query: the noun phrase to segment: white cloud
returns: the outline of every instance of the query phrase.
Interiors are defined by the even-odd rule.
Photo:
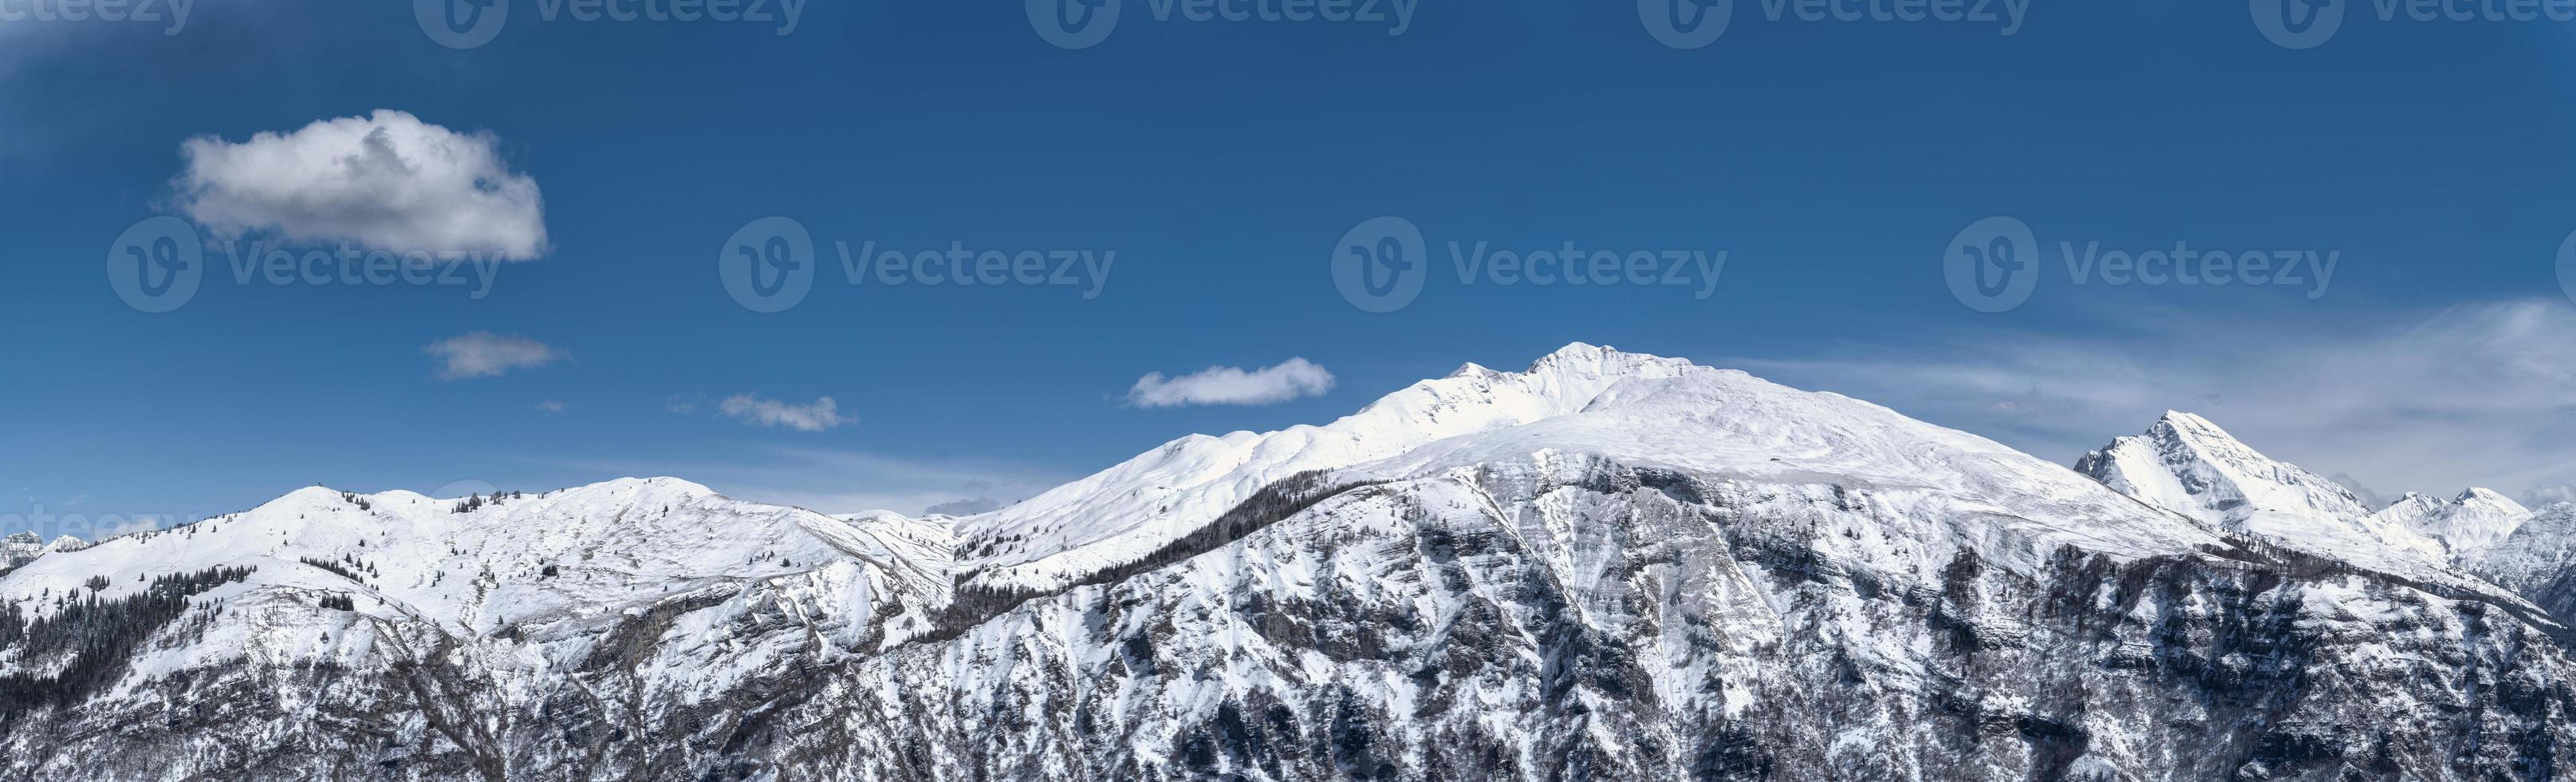
[[[1977,334],[1948,343],[1819,359],[1726,361],[1791,386],[1848,393],[1942,425],[1975,432],[2048,459],[2067,462],[2119,435],[2140,433],[2166,408],[2202,413],[2275,458],[2385,491],[2418,491],[2447,497],[2473,485],[2505,490],[2576,483],[2576,338],[2576,309],[2559,300],[2532,300],[2409,313],[2380,310],[2367,320],[2149,315],[2133,335],[2079,338],[2047,334]]]
[[[562,413],[569,409],[570,405],[564,402],[556,400],[543,400],[536,404],[537,409],[550,413]]]
[[[1169,378],[1158,372],[1141,377],[1127,395],[1127,402],[1140,407],[1166,407],[1215,404],[1258,405],[1275,403],[1325,393],[1334,386],[1335,378],[1326,369],[1301,358],[1293,358],[1275,366],[1249,371],[1236,367],[1213,367],[1193,374]]]
[[[993,511],[1006,507],[1011,503],[987,497],[977,497],[940,503],[926,507],[921,515],[935,515],[966,516]]]
[[[290,133],[262,132],[237,145],[210,135],[189,139],[181,147],[188,167],[173,181],[179,210],[209,230],[228,236],[270,232],[293,242],[347,242],[386,251],[487,252],[508,260],[533,260],[549,252],[539,189],[533,177],[512,172],[501,154],[499,138],[489,133],[458,133],[399,111],[379,110],[369,116],[322,120]]]
[[[782,426],[806,432],[818,432],[857,422],[856,416],[843,416],[837,413],[837,403],[830,397],[821,397],[812,403],[797,405],[778,400],[761,398],[751,394],[738,394],[720,401],[717,411],[722,415],[765,426]]]
[[[2576,502],[2576,485],[2564,484],[2532,487],[2525,491],[2523,502],[2526,506],[2535,509],[2562,502]]]
[[[528,338],[516,335],[499,335],[479,331],[424,346],[423,351],[441,360],[439,376],[443,381],[500,375],[511,369],[546,365],[569,357],[568,353]]]

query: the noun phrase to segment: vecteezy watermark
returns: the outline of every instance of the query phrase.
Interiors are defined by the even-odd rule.
[[[1695,299],[1706,299],[1715,291],[1728,258],[1728,252],[1697,249],[1651,249],[1621,250],[1584,247],[1571,240],[1532,249],[1498,247],[1488,241],[1461,242],[1445,241],[1449,264],[1460,285],[1533,286],[1650,286],[1690,288]],[[1422,232],[1411,220],[1389,215],[1368,220],[1347,231],[1333,247],[1329,265],[1335,287],[1350,304],[1366,312],[1383,313],[1399,310],[1416,301],[1432,274],[1432,264]]]
[[[164,36],[177,36],[184,30],[196,0],[0,0],[0,24],[57,23],[120,23],[161,24]]]
[[[2340,250],[2284,249],[2233,250],[2196,248],[2184,241],[2134,252],[2117,248],[2105,249],[2100,241],[2087,241],[2079,248],[2073,241],[2058,241],[2057,248],[2067,278],[2073,285],[2143,286],[2283,286],[2303,289],[2311,301],[2325,296],[2340,260]],[[1954,235],[1943,250],[1945,280],[1956,298],[1970,308],[1987,313],[2009,312],[2027,302],[2050,266],[2042,256],[2039,242],[2026,222],[2006,215],[1979,219]]]
[[[487,297],[506,258],[500,251],[393,251],[365,248],[346,242],[327,248],[235,239],[208,239],[196,226],[175,216],[148,218],[128,228],[110,245],[104,262],[110,286],[125,303],[143,313],[166,313],[186,305],[197,295],[208,274],[210,246],[236,285],[446,286],[465,287],[471,300]]]
[[[63,537],[75,538],[84,546],[122,535],[182,526],[203,520],[206,516],[181,514],[53,513],[44,505],[33,505],[28,513],[0,513],[0,530],[13,530],[10,534],[30,536],[40,545],[49,544]],[[22,539],[6,542],[14,544],[27,542]],[[0,556],[15,552],[0,551]],[[0,564],[5,564],[5,558],[0,558]]]
[[[2456,23],[2495,23],[2576,22],[2576,0],[2369,0],[2377,22]],[[2340,31],[2347,16],[2346,0],[2248,0],[2252,21],[2259,32],[2272,43],[2285,49],[2302,50],[2324,45]]]
[[[2556,267],[2558,280],[2563,291],[2572,302],[2576,302],[2576,232],[2571,232],[2558,248],[2556,256]]]
[[[844,281],[850,286],[1042,286],[1074,288],[1084,300],[1097,299],[1105,289],[1117,258],[1117,250],[999,249],[972,247],[962,240],[948,242],[945,248],[919,250],[885,247],[869,239],[854,247],[849,241],[833,242]],[[750,222],[729,237],[717,257],[718,277],[735,302],[754,312],[775,313],[795,307],[809,294],[822,264],[812,235],[801,221],[775,215]]]
[[[2031,0],[1755,0],[1766,22],[1845,23],[1930,23],[1996,25],[2001,36],[2016,35],[2026,19]],[[1699,49],[1713,44],[1729,30],[1736,0],[1637,0],[1641,23],[1655,40],[1673,49]]]
[[[1421,0],[1143,0],[1155,22],[1184,21],[1194,23],[1314,23],[1361,24],[1385,26],[1388,36],[1401,36],[1409,30]],[[1118,26],[1124,0],[1025,0],[1027,15],[1034,30],[1051,45],[1070,50],[1088,49],[1105,41]]]
[[[540,21],[550,23],[565,19],[580,23],[683,23],[758,24],[774,25],[778,36],[788,36],[797,29],[808,0],[533,0]],[[415,17],[420,27],[434,42],[452,49],[474,49],[492,41],[507,23],[513,0],[414,0]]]

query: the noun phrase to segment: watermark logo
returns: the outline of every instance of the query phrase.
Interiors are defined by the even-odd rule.
[[[0,0],[0,24],[111,23],[161,24],[164,36],[177,36],[184,30],[196,0]]]
[[[1981,219],[1958,232],[1947,246],[1944,269],[1949,288],[1962,303],[1980,312],[1997,313],[2018,308],[2033,295],[2039,276],[2039,251],[2034,234],[2026,223],[2006,215]]]
[[[2572,302],[2576,302],[2576,233],[2571,233],[2558,248],[2556,260],[2557,276],[2562,289]]]
[[[167,313],[187,305],[199,293],[211,267],[228,271],[235,285],[314,286],[448,286],[469,288],[468,298],[479,300],[489,295],[507,254],[489,250],[437,251],[420,250],[396,251],[365,248],[346,241],[329,247],[222,238],[210,240],[194,225],[178,217],[162,216],[140,221],[118,236],[108,249],[105,268],[111,289],[129,306],[144,313]]]
[[[992,287],[1011,286],[1063,287],[1078,290],[1081,298],[1089,300],[1102,296],[1117,259],[1117,250],[1069,249],[1000,249],[972,246],[965,240],[949,241],[944,248],[911,249],[886,246],[873,239],[857,243],[836,240],[832,243],[845,284],[852,286]],[[717,263],[725,289],[741,306],[758,313],[779,313],[801,304],[818,278],[821,265],[815,240],[802,223],[785,217],[768,217],[748,223],[728,240]]]
[[[1192,23],[1327,23],[1383,26],[1391,38],[1408,32],[1421,0],[1143,0],[1153,22],[1165,23],[1177,20]],[[1028,19],[1040,37],[1056,47],[1075,51],[1099,45],[1118,27],[1123,0],[1025,0]]]
[[[1446,265],[1461,286],[1654,286],[1692,289],[1694,298],[1704,300],[1714,293],[1728,258],[1728,252],[1691,249],[1652,249],[1624,250],[1589,248],[1570,240],[1535,248],[1516,248],[1482,240],[1470,242],[1446,240]],[[1423,234],[1413,222],[1397,216],[1367,220],[1347,232],[1333,248],[1330,267],[1335,286],[1349,303],[1365,312],[1382,313],[1400,310],[1416,300],[1440,263],[1429,254]]]
[[[180,308],[194,298],[202,283],[205,271],[205,246],[194,226],[178,217],[163,216],[147,219],[130,227],[110,245],[106,260],[107,273],[112,290],[129,306],[144,313],[166,313]]]
[[[119,536],[187,525],[208,518],[202,515],[184,514],[151,514],[52,512],[44,505],[31,505],[29,512],[0,512],[0,530],[12,530],[0,544],[0,566],[5,566],[9,555],[26,556],[50,547],[62,538],[70,538],[79,542],[67,544],[66,548],[76,550]]]
[[[2030,0],[1757,0],[1763,20],[1770,23],[1789,21],[1808,23],[1927,23],[1988,25],[1996,27],[2000,36],[2016,35],[2027,18]],[[1641,22],[1652,38],[1673,49],[1704,49],[1725,34],[1733,17],[1734,0],[1637,0]]]
[[[2576,0],[2370,0],[2371,18],[2380,23],[2576,23]],[[2350,0],[2248,0],[2254,25],[2268,41],[2285,49],[2301,50],[2319,47],[2333,38],[2344,25]]]
[[[1334,247],[1331,269],[1335,286],[1346,300],[1363,311],[1378,313],[1392,312],[1410,304],[1419,296],[1427,280],[1430,260],[1423,235],[1416,225],[1403,217],[1387,216],[1366,221],[1348,231]]]
[[[792,35],[799,25],[808,0],[533,0],[538,22],[549,23],[566,20],[579,23],[677,23],[762,24],[775,26],[777,36]],[[512,0],[414,0],[415,21],[429,38],[442,46],[461,50],[479,48],[495,39],[509,20]]]
[[[415,0],[415,16],[420,27],[434,42],[451,49],[465,50],[481,47],[496,38],[506,23],[509,9],[507,0]]]
[[[487,496],[500,493],[494,484],[477,479],[464,479],[450,482],[425,493],[424,496],[434,499],[449,499],[473,496]]]
[[[1969,308],[1986,313],[2008,312],[2025,304],[2049,270],[2062,268],[2069,284],[2080,286],[2275,286],[2302,290],[2309,301],[2325,297],[2340,262],[2340,250],[2288,249],[2207,249],[2184,241],[2137,251],[2105,247],[2101,241],[2058,241],[2055,262],[2042,257],[2041,246],[2030,227],[2018,218],[1998,216],[1982,219],[1957,232],[1943,249],[1944,278],[1955,297]]]
[[[1648,32],[1658,41],[1672,48],[1686,50],[1703,48],[1714,43],[1726,32],[1733,15],[1733,0],[1638,0],[1640,18]]]
[[[2345,12],[2344,0],[2248,0],[2253,22],[2262,35],[2276,45],[2286,49],[2303,50],[2321,45],[2332,38],[2341,26]]]
[[[1067,50],[1086,49],[1105,41],[1116,28],[1123,0],[1026,0],[1026,10],[1032,26],[1048,43]]]
[[[779,215],[753,221],[736,232],[725,244],[718,259],[719,276],[725,289],[739,305],[754,312],[775,313],[794,307],[804,299],[813,285],[817,261],[811,233],[799,221]]]

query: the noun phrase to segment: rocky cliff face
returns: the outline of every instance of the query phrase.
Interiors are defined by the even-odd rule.
[[[951,522],[878,513],[838,518],[726,499],[680,480],[623,481],[476,506],[410,496],[302,492],[248,513],[43,558],[0,579],[0,691],[6,779],[679,779],[1806,780],[2550,779],[2568,764],[2576,675],[2540,608],[2457,571],[2394,572],[2143,503],[2065,468],[1839,396],[1798,392],[1737,374],[1577,345],[1520,374],[1467,368],[1322,427],[1184,440],[1005,512]]]

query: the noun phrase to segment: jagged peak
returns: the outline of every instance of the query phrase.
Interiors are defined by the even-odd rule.
[[[1613,347],[1574,342],[1534,361],[1523,374],[1535,374],[1570,370],[1602,375],[1619,375],[1638,374],[1653,368],[1668,369],[1695,366],[1687,360],[1661,357],[1649,354],[1622,352]]]
[[[2518,502],[2495,491],[2481,487],[2471,487],[2453,500],[2450,504],[2466,506],[2478,506],[2513,515],[2527,515],[2533,511]]]
[[[1461,365],[1442,379],[1475,378],[1489,378],[1500,373],[1473,362],[1468,362]]]
[[[2295,465],[2270,458],[2203,416],[2169,410],[2141,436],[2122,437],[2078,463],[2077,470],[2143,502],[2228,528],[2303,546],[2348,559],[2415,573],[2448,562],[2443,543],[2415,528],[2419,517],[2437,514],[2438,503],[2407,502],[2375,514],[2347,486]]]
[[[2386,512],[2404,509],[2428,509],[2437,508],[2447,504],[2443,499],[2432,495],[2409,491],[2389,503],[2382,511]]]
[[[2183,439],[2195,443],[2222,443],[2253,450],[2213,421],[2197,414],[2168,409],[2149,429],[2149,434]]]

